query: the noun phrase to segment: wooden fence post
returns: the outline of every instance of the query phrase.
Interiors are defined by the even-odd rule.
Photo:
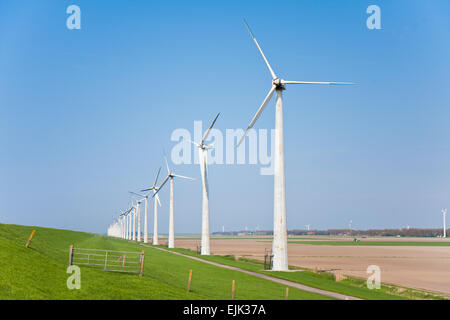
[[[187,292],[190,292],[191,283],[192,275],[192,268],[189,273],[189,276],[187,288]]]
[[[236,299],[235,298],[235,280],[233,280],[232,285],[232,300]]]
[[[139,276],[143,277],[142,276],[143,274],[144,260],[145,252],[143,251],[141,252],[140,271]]]
[[[69,266],[71,266],[73,262],[73,250],[74,246],[73,243],[70,247],[69,254]]]
[[[285,300],[288,300],[289,292],[289,287],[286,287]]]
[[[26,248],[28,248],[31,242],[32,238],[33,238],[36,231],[37,230],[33,230],[26,244]]]

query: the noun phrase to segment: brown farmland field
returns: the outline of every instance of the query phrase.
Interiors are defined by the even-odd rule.
[[[338,271],[345,275],[367,278],[366,268],[370,265],[378,265],[381,270],[381,282],[420,289],[450,294],[450,246],[391,246],[387,245],[381,246],[356,246],[320,245],[289,243],[288,248],[289,264],[310,269],[318,268],[319,270]],[[263,260],[265,249],[271,249],[271,237],[256,236],[252,239],[251,237],[211,237],[211,254],[243,256],[254,259]],[[400,238],[369,238],[362,241],[381,241],[385,242],[402,241],[418,242],[425,241],[450,241],[446,239]],[[176,247],[196,250],[200,239],[177,237],[176,242]],[[308,241],[312,240],[321,241],[351,241],[351,239],[327,237],[300,237],[290,237],[288,241]]]

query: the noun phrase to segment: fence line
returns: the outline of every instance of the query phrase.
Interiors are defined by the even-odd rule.
[[[144,251],[140,252],[134,252],[110,250],[83,248],[76,248],[71,244],[69,251],[69,265],[80,265],[91,266],[97,269],[102,269],[105,271],[109,271],[131,273],[137,273],[142,277],[144,265]]]

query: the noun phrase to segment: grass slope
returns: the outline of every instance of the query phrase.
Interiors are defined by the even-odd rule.
[[[232,280],[236,280],[236,299],[284,299],[285,286],[238,272],[225,269],[139,245],[135,243],[88,233],[54,229],[0,224],[0,299],[230,299]],[[141,279],[138,275],[107,272],[87,267],[81,267],[81,290],[67,290],[66,282],[69,275],[66,272],[68,260],[68,250],[72,243],[75,247],[131,251],[145,251],[145,262],[144,275]],[[330,299],[324,296],[290,288],[289,299]],[[189,269],[193,270],[191,293],[185,292]],[[25,244],[33,228],[37,231],[29,249],[25,248]]]

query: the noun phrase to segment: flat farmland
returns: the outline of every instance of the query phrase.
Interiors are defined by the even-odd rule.
[[[323,237],[290,237],[288,246],[289,264],[294,266],[329,271],[338,271],[346,275],[367,278],[366,268],[370,265],[378,265],[381,270],[381,282],[403,286],[450,294],[450,243],[449,239],[411,238],[371,238],[363,239],[358,243],[353,243],[349,238]],[[254,259],[263,260],[265,250],[271,248],[271,237],[218,237],[211,239],[211,250],[214,255],[232,255]],[[177,237],[176,242],[177,247],[196,250],[200,239]]]

